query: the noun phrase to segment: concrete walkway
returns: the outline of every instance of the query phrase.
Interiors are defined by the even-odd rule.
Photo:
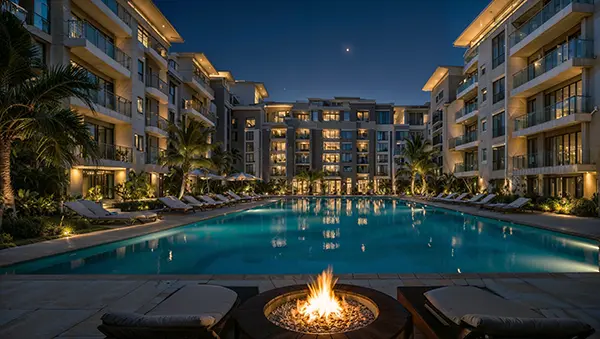
[[[103,314],[109,311],[146,313],[179,288],[188,284],[213,284],[227,286],[258,286],[260,293],[277,287],[298,284],[306,284],[309,277],[305,275],[259,276],[217,276],[207,275],[185,276],[122,276],[118,275],[94,276],[15,276],[0,277],[0,338],[103,338],[102,334],[96,329]],[[468,285],[486,287],[507,299],[525,304],[546,317],[563,317],[579,319],[595,327],[598,332],[591,338],[600,339],[600,273],[580,273],[576,274],[490,274],[486,275],[472,274],[390,274],[380,275],[374,274],[340,275],[340,283],[359,285],[376,289],[396,298],[396,287],[401,286],[419,286]]]
[[[249,209],[277,201],[279,199],[267,199],[265,200],[238,204],[232,206],[186,214],[180,213],[165,213],[162,220],[151,223],[135,225],[79,235],[57,239],[22,246],[6,249],[0,251],[0,267],[10,265],[16,263],[94,246],[127,239],[161,231],[219,216],[237,212]]]

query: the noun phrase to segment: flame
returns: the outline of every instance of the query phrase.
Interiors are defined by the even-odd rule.
[[[342,318],[342,305],[344,301],[336,297],[333,289],[337,281],[333,276],[333,272],[332,267],[328,267],[328,269],[323,271],[312,283],[308,284],[309,292],[308,296],[306,300],[298,300],[297,305],[297,312],[309,322],[322,318],[329,319],[329,317]]]

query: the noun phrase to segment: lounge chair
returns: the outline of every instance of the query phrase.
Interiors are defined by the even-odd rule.
[[[532,200],[528,198],[526,198],[521,197],[508,204],[501,203],[497,204],[492,204],[482,205],[483,208],[490,209],[495,211],[508,212],[512,212],[520,210],[526,204]]]
[[[226,193],[231,197],[236,200],[243,201],[252,200],[252,198],[250,197],[241,197],[235,193],[231,191],[227,191]]]
[[[124,218],[129,218],[139,220],[147,220],[154,221],[158,219],[158,214],[154,212],[146,211],[125,212],[121,212],[117,213],[108,211],[109,210],[104,209],[102,205],[91,200],[79,199],[77,201],[88,209],[97,216],[101,217],[113,215],[120,216]]]
[[[180,211],[186,213],[190,211],[194,211],[194,207],[191,206],[181,201],[175,197],[173,196],[169,196],[165,197],[161,197],[157,199],[160,201],[166,206],[167,210],[172,211]]]
[[[215,196],[218,200],[216,201],[222,201],[223,203],[227,203],[229,204],[237,202],[239,200],[231,199],[230,199],[220,194],[215,194]]]
[[[484,205],[489,204],[490,201],[496,197],[496,194],[488,194],[488,195],[481,200],[482,201],[474,202],[467,202],[467,204],[476,206],[480,206]]]
[[[452,193],[450,194],[445,197],[441,198],[436,198],[438,197],[431,199],[434,201],[442,201],[452,199],[457,196],[457,193]]]
[[[96,214],[89,209],[80,202],[78,201],[71,201],[63,203],[65,206],[77,214],[81,217],[88,220],[100,222],[105,222],[109,221],[112,222],[117,221],[134,224],[137,221],[143,222],[148,221],[152,221],[156,220],[157,216],[153,220],[148,218],[144,215],[119,214],[99,215]]]
[[[251,200],[257,200],[260,198],[252,196],[246,193],[240,193],[242,198],[245,198]]]
[[[190,338],[209,339],[219,338],[226,322],[234,309],[240,302],[237,293],[225,287],[213,285],[186,285],[172,294],[145,314],[120,312],[107,313],[102,316],[102,324],[97,327],[108,338],[131,339],[137,338],[152,339]]]
[[[594,329],[589,325],[578,320],[562,318],[547,318],[522,304],[504,299],[497,295],[479,288],[468,286],[428,287],[398,287],[398,300],[411,314],[411,322],[428,338],[453,339],[479,339],[484,337],[498,339],[512,338],[531,339],[551,338],[556,339],[583,339],[594,333]]]
[[[484,196],[486,195],[484,194],[478,194],[467,200],[456,201],[460,204],[464,204],[475,203],[476,202]]]
[[[198,201],[195,197],[187,195],[185,195],[184,194],[183,199],[187,205],[191,206],[196,209],[204,209],[209,206],[208,205],[208,204]]]
[[[442,193],[438,194],[438,195],[434,197],[430,196],[429,197],[425,196],[423,197],[427,200],[432,200],[439,199],[443,198],[444,194],[445,193]]]
[[[455,198],[451,199],[447,198],[439,200],[439,201],[446,202],[454,203],[455,202],[459,202],[463,200],[468,194],[469,193],[462,193],[462,194]]]
[[[225,203],[221,201],[216,201],[210,197],[203,195],[204,196],[199,196],[200,199],[205,202],[213,206],[220,206],[225,205]]]

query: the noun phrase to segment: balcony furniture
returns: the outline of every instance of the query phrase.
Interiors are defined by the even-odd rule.
[[[490,201],[496,197],[496,194],[488,194],[487,196],[480,201],[476,202],[467,202],[467,204],[476,206],[480,206],[488,204]]]
[[[503,339],[510,338],[533,339],[552,338],[557,339],[588,338],[595,330],[589,325],[578,320],[563,318],[546,318],[542,315],[520,303],[505,299],[484,289],[468,286],[420,287],[397,287],[398,300],[411,314],[410,322],[429,338],[452,339],[459,338],[464,339],[487,338]]]
[[[87,201],[85,206],[80,199],[79,201],[72,201],[63,203],[65,206],[83,218],[91,221],[104,222],[109,221],[111,222],[118,221],[132,224],[138,221],[142,223],[149,221],[156,221],[159,216],[155,213],[150,212],[136,213],[120,213],[116,214],[108,212],[98,205],[98,207],[94,207],[94,209],[98,214],[88,208],[86,205],[92,206]],[[97,205],[95,202],[89,201],[89,202]]]
[[[167,211],[178,211],[186,213],[192,211],[193,213],[194,209],[195,208],[181,201],[175,197],[173,196],[168,196],[166,197],[161,197],[157,199],[162,202],[166,207]]]
[[[225,324],[231,314],[232,310],[240,304],[240,299],[235,291],[221,286],[211,285],[200,285],[196,284],[184,286],[155,306],[146,314],[119,312],[105,313],[101,318],[102,324],[98,326],[99,330],[110,338],[128,339],[139,338],[155,339],[194,338],[204,339],[213,338],[218,338],[224,331]]]

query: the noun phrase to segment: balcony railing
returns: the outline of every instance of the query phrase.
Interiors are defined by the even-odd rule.
[[[509,37],[510,41],[510,46],[512,47],[524,39],[538,28],[571,3],[583,3],[592,4],[594,0],[551,0],[536,14],[512,33]]]
[[[567,116],[573,114],[590,112],[588,104],[590,98],[582,96],[574,96],[565,100],[546,107],[540,111],[534,111],[518,117],[515,120],[514,131],[517,131]]]
[[[146,76],[146,87],[155,88],[166,95],[168,95],[168,87],[167,83],[163,80],[159,78],[158,74],[154,74],[150,76]]]
[[[378,171],[374,174],[377,176],[389,176],[389,171]]]
[[[109,9],[119,17],[126,25],[131,27],[132,19],[132,17],[130,13],[121,5],[115,0],[102,0],[102,2],[106,4]]]
[[[438,110],[433,113],[432,122],[433,126],[434,125],[438,122],[442,121],[443,117],[443,111]]]
[[[107,91],[95,91],[91,93],[91,100],[96,104],[111,110],[119,113],[128,117],[132,117],[132,103],[131,101]]]
[[[589,58],[593,57],[593,41],[591,40],[574,39],[561,45],[546,55],[541,59],[536,61],[513,75],[513,89],[518,87],[536,78],[560,65],[565,62],[574,58]]]
[[[454,169],[454,173],[460,173],[464,172],[477,171],[478,169],[478,163],[467,163],[467,164],[460,162],[462,163],[456,163]]]
[[[169,61],[168,59],[168,67],[172,70],[176,71],[177,73],[179,70],[179,64],[174,60],[170,59]]]
[[[477,137],[478,137],[477,131],[470,131],[456,138],[455,143],[456,146],[458,146],[472,142],[477,141]]]
[[[271,171],[271,176],[277,177],[282,176],[286,176],[286,171]]]
[[[359,157],[357,160],[357,164],[362,165],[368,165],[369,163],[369,162],[368,158],[363,158]]]
[[[432,145],[442,144],[443,139],[441,135],[436,135],[438,136],[433,137],[432,141]]]
[[[68,26],[68,30],[69,38],[84,38],[121,65],[129,70],[131,69],[131,57],[114,45],[114,43],[108,40],[104,34],[87,22],[79,20],[70,20],[67,22]]]
[[[478,108],[478,104],[476,101],[465,105],[463,108],[456,112],[455,119],[456,120],[460,119],[460,118],[473,112],[477,110]]]
[[[463,80],[459,85],[457,89],[457,95],[472,85],[478,81],[478,77],[477,75],[473,75],[473,76]]]
[[[101,159],[117,161],[124,162],[133,162],[133,155],[132,148],[130,147],[119,146],[111,144],[102,143],[98,143],[99,157]]]
[[[8,12],[12,14],[17,17],[20,21],[25,22],[27,18],[28,12],[27,10],[15,3],[11,1],[7,0],[2,0],[0,4],[1,11],[4,12]]]
[[[286,133],[276,132],[272,132],[271,134],[271,138],[274,139],[285,139],[286,137]]]
[[[367,174],[369,173],[369,169],[368,166],[358,166],[357,169],[357,173],[360,174]]]
[[[580,148],[576,148],[575,150],[565,151],[549,151],[537,153],[533,153],[513,157],[513,165],[514,169],[524,169],[546,167],[562,166],[580,164],[590,164],[589,156],[585,161],[584,158],[584,151]]]
[[[305,164],[310,164],[310,159],[307,157],[298,157],[295,159],[295,163],[300,165]]]
[[[168,128],[169,124],[167,120],[161,117],[155,113],[150,113],[146,115],[145,124],[146,126],[155,127],[166,131]]]
[[[340,176],[340,171],[324,171],[325,176],[328,177],[336,177]]]
[[[148,36],[147,45],[144,46],[148,47],[156,51],[159,55],[165,59],[169,58],[168,57],[168,49],[154,37],[152,36]]]
[[[197,82],[205,89],[210,93],[214,95],[214,91],[210,86],[210,80],[203,73],[199,72],[194,72],[192,75],[193,80]]]
[[[478,47],[476,47],[466,55],[465,55],[464,59],[465,65],[467,64],[476,57],[478,56],[478,51],[479,53]]]
[[[505,96],[505,92],[503,91],[496,93],[493,94],[493,104],[497,103],[498,102],[504,100]]]
[[[165,156],[166,150],[158,147],[151,146],[146,149],[146,163],[149,164],[159,165],[160,163],[160,159]]]
[[[310,139],[310,134],[296,134],[296,139],[302,140],[306,140]]]

